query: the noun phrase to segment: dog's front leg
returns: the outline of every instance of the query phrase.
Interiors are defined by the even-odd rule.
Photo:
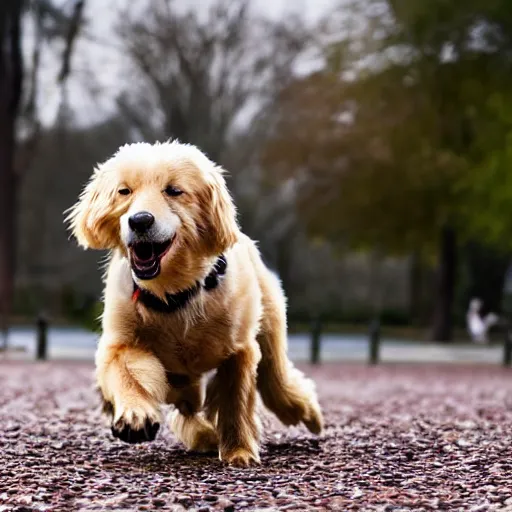
[[[246,466],[255,462],[259,462],[259,423],[256,414],[256,377],[257,367],[260,357],[259,346],[254,342],[234,354],[221,364],[212,383],[213,388],[216,388],[215,401],[218,409],[217,426],[219,437],[219,451],[220,459],[228,463],[241,466]]]
[[[114,436],[128,443],[137,443],[153,440],[159,428],[161,417],[160,406],[165,400],[168,389],[165,371],[162,364],[150,351],[132,344],[114,341],[112,337],[104,335],[100,341],[96,357],[96,372],[97,382],[106,403],[106,409],[111,410],[112,420],[112,432]]]
[[[207,420],[201,410],[203,406],[204,399],[202,386],[200,380],[177,387],[172,378],[170,380],[168,375],[168,379],[171,385],[167,400],[169,403],[173,403],[177,408],[169,414],[169,425],[171,429],[177,437],[189,450],[201,452],[211,452],[218,450],[218,436],[211,422]]]

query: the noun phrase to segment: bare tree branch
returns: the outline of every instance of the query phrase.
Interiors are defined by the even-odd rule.
[[[59,83],[63,83],[69,76],[71,69],[71,57],[73,52],[73,48],[79,32],[82,23],[83,11],[85,0],[77,0],[75,4],[73,13],[69,22],[65,43],[65,48],[63,53],[61,69],[58,78]]]
[[[130,90],[125,93],[132,98],[152,95],[153,108],[164,114],[160,137],[175,137],[199,145],[214,159],[220,159],[228,148],[235,122],[248,106],[258,104],[263,106],[268,98],[276,93],[293,76],[293,65],[310,38],[303,26],[293,20],[290,26],[269,21],[251,14],[248,0],[216,0],[206,14],[206,19],[195,11],[180,13],[174,7],[172,1],[161,0],[150,3],[144,15],[134,20],[128,11],[121,16],[118,33],[141,79],[139,88],[130,83]]]

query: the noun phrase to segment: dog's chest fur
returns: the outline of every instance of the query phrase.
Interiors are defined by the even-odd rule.
[[[202,374],[218,367],[220,363],[230,355],[234,349],[234,345],[232,341],[232,323],[226,310],[222,306],[216,305],[216,315],[205,318],[198,314],[194,319],[188,317],[194,315],[187,310],[168,314],[162,313],[146,313],[148,320],[138,327],[138,338],[153,351],[168,372],[187,375],[191,377],[197,377]],[[191,304],[188,308],[193,308],[195,304]]]
[[[248,339],[256,339],[262,314],[261,292],[247,246],[239,244],[228,253],[228,270],[217,288],[210,290],[203,290],[184,307],[178,311],[167,313],[153,311],[143,304],[133,301],[134,286],[128,261],[119,254],[115,255],[111,261],[106,282],[106,314],[104,318],[104,328],[111,326],[105,320],[114,322],[125,330],[127,337],[139,346],[146,347],[157,356],[167,372],[186,376],[192,379],[217,368],[232,354],[241,348]]]

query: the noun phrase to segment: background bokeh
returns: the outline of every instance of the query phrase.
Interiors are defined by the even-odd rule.
[[[412,339],[447,341],[467,338],[463,327],[470,298],[481,297],[485,309],[507,315],[508,272],[511,253],[512,138],[512,4],[506,0],[369,0],[286,2],[282,0],[136,0],[3,0],[0,12],[0,306],[3,327],[31,323],[44,312],[54,323],[95,327],[101,308],[101,274],[97,267],[104,254],[80,251],[65,230],[63,211],[71,206],[96,163],[106,159],[124,142],[174,139],[196,144],[229,171],[229,187],[238,205],[242,228],[259,243],[266,263],[279,274],[288,296],[291,330],[309,329],[310,320],[321,317],[324,328],[341,332],[365,329],[370,319],[379,318],[385,328]]]

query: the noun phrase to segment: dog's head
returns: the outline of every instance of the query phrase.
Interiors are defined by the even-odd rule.
[[[110,159],[98,167],[75,205],[70,209],[68,219],[72,232],[82,247],[97,249],[110,249],[119,248],[129,259],[134,276],[140,280],[148,281],[156,278],[162,273],[168,273],[172,267],[192,258],[209,258],[219,255],[235,243],[239,235],[235,209],[223,177],[223,171],[194,146],[171,142],[159,144],[138,143],[124,146]]]

